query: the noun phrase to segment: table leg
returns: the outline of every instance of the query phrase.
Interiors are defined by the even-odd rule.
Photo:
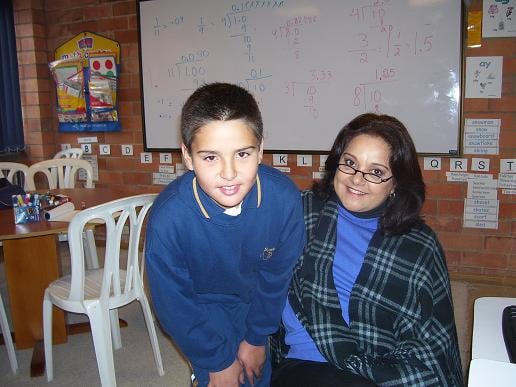
[[[57,250],[56,235],[44,235],[33,237],[5,240],[3,244],[4,258],[11,313],[13,324],[15,340],[17,349],[34,348],[32,364],[44,364],[44,358],[40,359],[42,353],[36,349],[37,342],[43,339],[43,327],[42,306],[44,291],[49,284],[60,276],[59,269],[59,256]],[[64,311],[54,307],[53,314],[53,338],[54,344],[66,343],[67,339]]]

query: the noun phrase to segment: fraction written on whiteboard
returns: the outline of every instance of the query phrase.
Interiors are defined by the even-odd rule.
[[[195,89],[204,83],[222,81],[238,84],[252,92],[260,106],[264,121],[266,150],[328,151],[336,134],[344,124],[357,115],[366,112],[391,114],[403,121],[413,136],[418,152],[432,154],[456,154],[459,148],[461,71],[461,1],[431,2],[415,2],[408,0],[320,0],[316,3],[302,0],[278,1],[263,1],[154,0],[139,2],[142,89],[143,95],[145,146],[149,150],[178,149],[180,145],[178,125],[182,104]]]

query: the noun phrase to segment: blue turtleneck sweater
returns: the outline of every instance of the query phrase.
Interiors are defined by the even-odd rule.
[[[378,217],[383,207],[371,211],[367,213],[358,213],[350,212],[340,205],[338,214],[337,229],[337,242],[333,265],[333,278],[338,294],[344,320],[349,324],[349,313],[348,308],[351,291],[362,266],[367,248],[372,237],[378,226]],[[283,322],[286,329],[285,343],[290,346],[288,358],[326,362],[326,360],[320,353],[312,339],[304,327],[300,323],[287,300],[282,316]]]

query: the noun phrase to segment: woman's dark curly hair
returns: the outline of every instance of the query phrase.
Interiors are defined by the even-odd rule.
[[[334,190],[333,182],[341,156],[349,143],[354,137],[363,134],[382,138],[389,146],[391,151],[389,165],[393,175],[395,189],[394,194],[387,201],[384,212],[380,219],[379,226],[380,230],[387,234],[401,234],[422,221],[420,212],[425,199],[425,187],[414,144],[405,126],[396,118],[386,115],[367,113],[355,118],[341,129],[334,142],[325,164],[325,171],[322,180],[315,182],[312,188],[314,192],[319,198],[324,200],[328,199]]]

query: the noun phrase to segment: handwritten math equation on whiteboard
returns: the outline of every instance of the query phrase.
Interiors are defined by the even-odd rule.
[[[460,22],[452,23],[448,18],[460,17],[460,0],[422,4],[408,0],[321,0],[316,3],[301,0],[239,1],[175,0],[140,1],[141,63],[147,148],[179,148],[179,140],[177,127],[182,105],[188,96],[202,84],[218,81],[235,83],[249,90],[259,103],[264,118],[266,149],[303,150],[328,150],[335,135],[343,125],[358,114],[369,112],[392,114],[401,119],[411,131],[419,152],[456,152],[460,93],[460,41],[449,37],[460,36]]]

